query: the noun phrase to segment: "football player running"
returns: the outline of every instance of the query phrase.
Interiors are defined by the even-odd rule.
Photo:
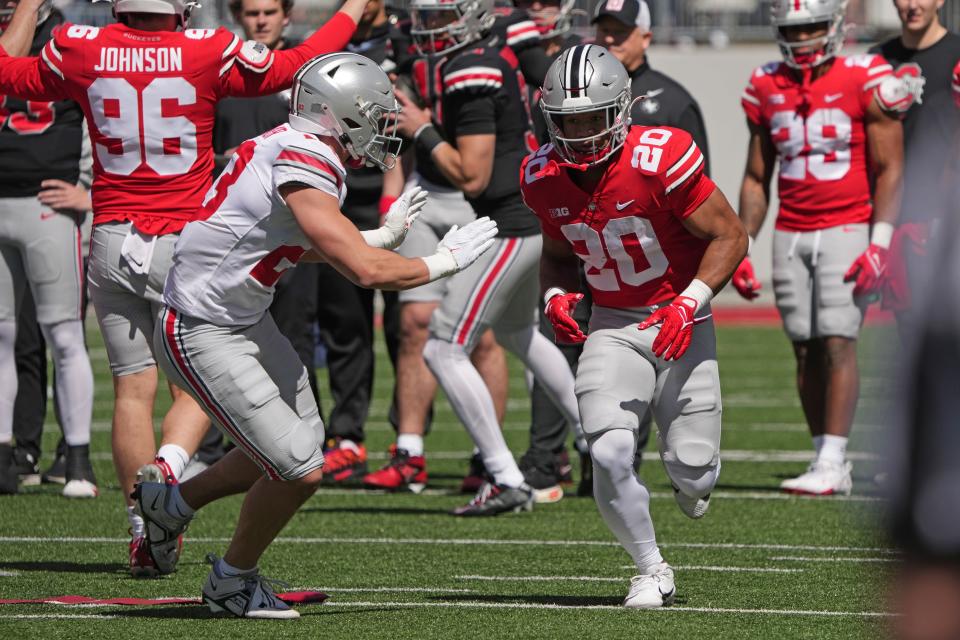
[[[170,387],[175,400],[163,423],[162,447],[155,448],[152,414],[157,385],[157,372],[151,341],[175,241],[184,225],[196,217],[211,180],[213,157],[211,145],[215,105],[224,95],[250,96],[272,94],[289,87],[295,72],[306,60],[318,54],[341,49],[353,33],[366,0],[347,0],[342,10],[300,46],[277,52],[257,42],[245,42],[225,29],[186,29],[190,13],[197,3],[181,0],[114,0],[113,8],[119,22],[103,27],[64,24],[37,57],[17,58],[7,56],[5,50],[22,51],[29,32],[26,19],[35,14],[42,0],[22,0],[9,29],[0,38],[0,91],[31,99],[74,99],[84,112],[94,152],[93,233],[89,272],[90,289],[114,378],[115,400],[112,437],[114,463],[124,495],[129,495],[138,476],[176,481],[209,425],[206,416],[189,395]],[[130,562],[131,574],[152,576],[158,573],[143,544],[143,523],[127,505],[131,527]]]
[[[603,519],[636,564],[639,574],[633,578],[623,606],[648,609],[671,604],[675,595],[674,573],[658,550],[649,509],[650,492],[636,474],[633,466],[639,422],[651,407],[658,423],[660,455],[682,512],[693,519],[704,516],[720,470],[721,397],[710,301],[728,280],[747,250],[747,234],[723,195],[703,172],[703,156],[689,134],[676,128],[629,126],[630,81],[624,66],[607,50],[596,45],[580,45],[564,51],[550,68],[540,98],[552,142],[526,158],[520,174],[524,201],[540,218],[543,240],[540,274],[546,309],[559,341],[585,342],[576,377],[576,394],[593,464],[594,497]],[[571,315],[580,298],[577,260],[582,261],[593,304],[588,336],[583,333]]]
[[[413,0],[411,34],[423,51],[447,51],[454,42],[455,50],[441,67],[443,97],[436,107],[444,119],[435,125],[431,113],[404,97],[398,130],[414,140],[418,154],[426,155],[448,182],[463,193],[476,215],[488,215],[500,225],[495,247],[470,270],[451,279],[430,322],[430,334],[422,354],[475,443],[493,481],[483,483],[470,503],[453,511],[456,516],[491,516],[532,507],[533,494],[502,436],[492,396],[469,356],[481,334],[492,327],[499,343],[517,356],[530,369],[571,423],[579,424],[572,375],[556,345],[536,331],[537,264],[541,246],[537,222],[522,204],[517,177],[531,133],[521,76],[493,32],[493,0],[471,0],[455,6],[434,0]]]
[[[200,219],[187,225],[177,243],[163,296],[164,307],[153,338],[163,371],[196,398],[210,418],[239,445],[211,467],[179,485],[159,482],[139,483],[134,496],[146,522],[151,553],[163,573],[173,571],[179,557],[177,541],[196,510],[218,498],[248,490],[234,536],[223,559],[215,561],[202,596],[213,611],[225,610],[239,617],[294,618],[299,615],[275,597],[267,580],[258,574],[257,563],[264,550],[318,485],[322,476],[324,429],[303,363],[267,312],[280,274],[302,259],[325,260],[357,285],[397,290],[420,285],[464,270],[493,244],[497,224],[486,217],[449,232],[429,257],[409,259],[386,250],[398,246],[427,199],[420,188],[413,188],[394,202],[382,228],[361,232],[340,212],[346,193],[345,166],[359,167],[365,163],[386,170],[395,163],[399,140],[390,133],[387,123],[399,110],[389,79],[375,63],[357,54],[339,52],[312,59],[297,73],[292,90],[289,122],[242,144],[206,196]]]
[[[777,0],[772,7],[772,21],[784,61],[770,63],[754,71],[742,98],[750,132],[747,163],[740,193],[740,215],[751,239],[757,235],[767,213],[771,175],[779,158],[779,209],[774,232],[773,265],[774,294],[786,333],[792,342],[797,364],[797,387],[817,456],[804,474],[781,482],[782,491],[814,495],[849,494],[852,488],[851,465],[846,459],[846,448],[860,390],[856,343],[867,305],[873,300],[885,276],[887,253],[899,210],[902,168],[902,129],[896,110],[909,105],[909,97],[883,57],[869,54],[846,57],[837,55],[844,36],[845,0]],[[760,287],[748,257],[738,268],[732,282],[743,298],[754,299]],[[906,100],[888,100],[894,94]]]

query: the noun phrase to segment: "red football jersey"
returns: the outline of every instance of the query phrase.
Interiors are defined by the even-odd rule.
[[[36,58],[10,58],[0,47],[0,91],[32,99],[70,98],[78,102],[85,114],[93,148],[94,178],[92,189],[94,224],[130,219],[141,232],[154,235],[179,232],[196,215],[212,180],[213,161],[212,138],[216,101],[225,96],[269,95],[290,87],[295,71],[311,57],[344,47],[356,26],[347,15],[339,13],[298,48],[274,52],[259,43],[245,42],[225,29],[190,29],[179,32],[152,32],[135,30],[118,23],[103,28],[63,24]]]
[[[521,190],[525,203],[540,219],[542,232],[552,238],[569,243],[584,263],[586,279],[596,304],[616,308],[644,307],[671,300],[685,289],[695,276],[708,243],[692,235],[682,224],[714,191],[715,185],[703,172],[703,156],[689,134],[676,128],[632,126],[623,147],[610,162],[595,191],[591,194],[580,189],[570,178],[561,159],[549,143],[525,159],[521,168]]]
[[[865,117],[877,85],[893,68],[879,55],[865,54],[834,59],[826,73],[805,87],[800,76],[783,62],[768,63],[754,72],[742,96],[742,105],[750,122],[767,129],[777,150],[780,164],[778,186],[780,206],[776,227],[783,230],[807,231],[847,224],[870,222],[872,212],[866,143]]]

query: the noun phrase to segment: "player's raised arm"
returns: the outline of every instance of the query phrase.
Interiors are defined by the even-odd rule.
[[[0,37],[0,46],[9,56],[26,56],[29,52],[38,22],[38,15],[46,0],[20,0],[17,4],[11,19]]]
[[[236,56],[236,63],[224,77],[224,91],[226,95],[245,96],[269,95],[289,88],[296,72],[306,61],[320,55],[343,50],[353,35],[362,15],[367,0],[347,0],[339,11],[300,45],[287,50],[271,50],[263,44],[252,41],[245,42]]]

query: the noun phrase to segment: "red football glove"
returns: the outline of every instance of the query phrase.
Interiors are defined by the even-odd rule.
[[[740,295],[747,300],[752,300],[760,296],[758,292],[762,287],[761,283],[756,279],[755,272],[749,257],[745,257],[736,269],[731,280],[732,284]]]
[[[583,294],[560,292],[549,297],[545,304],[545,314],[550,321],[555,332],[557,343],[572,344],[583,343],[587,337],[581,330],[577,322],[571,315],[579,301],[583,299]]]
[[[870,244],[864,253],[855,260],[844,276],[844,282],[855,281],[854,296],[863,296],[877,292],[886,273],[888,250],[875,244]]]
[[[666,360],[676,360],[683,356],[691,342],[694,323],[694,314],[698,304],[694,299],[684,296],[679,296],[672,301],[670,305],[659,308],[649,317],[638,325],[638,330],[644,330],[655,325],[663,323],[660,330],[652,345],[653,352],[659,358]]]

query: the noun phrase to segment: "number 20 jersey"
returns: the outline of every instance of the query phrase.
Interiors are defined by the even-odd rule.
[[[585,276],[595,303],[601,306],[617,308],[645,307],[671,300],[688,286],[695,276],[708,243],[692,235],[681,222],[699,208],[717,187],[703,172],[704,157],[688,133],[676,128],[632,126],[629,131],[624,146],[609,160],[605,173],[592,194],[584,192],[570,178],[570,171],[549,143],[524,160],[521,170],[521,189],[524,201],[540,220],[543,233],[553,239],[568,243],[584,264]]]
[[[281,185],[295,183],[317,189],[337,199],[341,206],[346,195],[345,170],[332,149],[313,135],[298,131],[285,124],[240,145],[223,172],[206,195],[199,219],[186,225],[175,247],[172,265],[165,284],[164,302],[184,314],[223,326],[249,326],[259,321],[272,302],[276,283],[285,270],[294,266],[312,245],[279,193]]]
[[[840,225],[869,222],[872,214],[866,143],[866,112],[874,97],[875,88],[893,69],[881,56],[866,54],[835,58],[825,73],[805,86],[799,73],[781,62],[773,62],[755,70],[742,96],[742,106],[750,122],[767,130],[780,161],[778,185],[780,207],[775,228],[788,231],[811,231]]]

